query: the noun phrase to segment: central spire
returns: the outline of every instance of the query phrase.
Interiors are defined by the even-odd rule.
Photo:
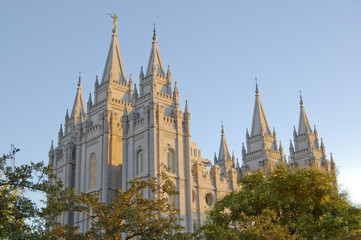
[[[148,63],[147,71],[146,72],[146,76],[152,75],[153,73],[157,73],[165,76],[165,72],[163,67],[161,59],[157,42],[157,38],[155,25],[154,23],[153,35],[152,39],[153,39],[151,51]]]
[[[114,80],[122,82],[127,83],[126,79],[126,75],[124,69],[120,51],[119,48],[118,37],[116,28],[114,28],[113,31],[112,39],[110,45],[106,62],[101,83],[107,82],[111,80]]]
[[[219,153],[218,157],[218,161],[223,161],[231,159],[231,158],[228,147],[225,136],[224,131],[223,122],[222,120],[221,133],[221,139]]]
[[[303,101],[301,93],[301,90],[300,92],[300,114],[299,118],[298,135],[299,135],[312,132],[312,129],[310,124],[305,110]]]
[[[257,81],[257,77],[256,80],[256,87],[255,94],[256,92],[255,98],[255,102],[253,116],[251,132],[251,137],[262,134],[267,133],[267,134],[271,134],[267,119],[264,111],[262,103],[260,98],[258,86]]]
[[[79,76],[78,85],[77,91],[73,106],[70,118],[72,118],[74,119],[74,123],[77,124],[77,121],[78,123],[80,117],[84,117],[85,115],[85,109],[83,99],[82,90],[81,85],[82,87],[81,80],[81,72],[79,72]]]

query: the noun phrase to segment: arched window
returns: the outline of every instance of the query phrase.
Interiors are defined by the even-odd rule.
[[[169,149],[167,152],[167,157],[169,172],[174,173],[176,173],[176,166],[175,162],[174,153],[173,151]]]
[[[141,149],[140,152],[139,150],[137,154],[136,165],[136,174],[139,174],[143,172],[143,153]]]
[[[213,204],[213,197],[211,193],[207,193],[205,197],[206,204],[209,206],[212,206]]]
[[[96,155],[97,154],[93,153],[90,155],[89,168],[89,188],[92,189],[96,187]]]

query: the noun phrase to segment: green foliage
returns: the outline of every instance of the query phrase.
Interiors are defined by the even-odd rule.
[[[51,169],[47,167],[46,168],[43,162],[26,164],[12,167],[8,163],[12,155],[19,151],[19,149],[15,149],[14,151],[8,154],[4,154],[0,159],[0,239],[40,239],[43,235],[41,211],[33,200],[27,195],[31,192],[35,192],[46,193],[54,191],[54,186],[50,186],[47,176]]]
[[[271,172],[258,171],[241,179],[242,189],[238,192],[231,193],[217,203],[208,214],[208,219],[205,225],[201,228],[203,237],[210,239],[220,236],[225,239],[351,239],[361,238],[361,209],[353,206],[348,202],[346,194],[339,194],[334,184],[334,176],[313,168],[292,170],[281,165]]]
[[[185,236],[184,227],[178,224],[179,218],[179,210],[172,204],[170,204],[168,196],[173,196],[177,194],[175,190],[173,182],[163,172],[159,178],[151,178],[144,180],[137,178],[131,181],[129,189],[125,191],[118,189],[111,201],[108,205],[102,202],[97,193],[83,193],[79,194],[71,190],[65,190],[58,194],[52,196],[49,199],[47,211],[48,219],[48,224],[51,228],[47,233],[55,239],[62,237],[68,239],[132,239],[136,237],[139,239],[181,239]],[[91,221],[91,229],[86,233],[80,233],[76,232],[76,228],[72,226],[63,226],[55,222],[55,218],[66,212],[78,212],[87,216]]]

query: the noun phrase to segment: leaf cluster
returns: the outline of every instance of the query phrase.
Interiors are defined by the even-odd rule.
[[[0,159],[0,239],[4,238],[9,239],[39,239],[43,231],[42,227],[41,209],[39,209],[34,201],[27,195],[31,192],[47,193],[55,190],[55,186],[51,186],[48,180],[50,172],[50,168],[46,166],[43,162],[26,164],[18,166],[10,166],[9,161],[14,154],[20,150],[16,149],[8,154],[4,154]]]
[[[102,202],[97,192],[89,193],[77,193],[73,190],[65,189],[59,194],[52,195],[49,199],[46,215],[48,216],[48,235],[55,239],[62,237],[68,239],[132,239],[137,237],[137,239],[181,239],[185,233],[181,233],[185,230],[179,223],[179,210],[169,201],[169,197],[178,194],[172,182],[163,171],[158,178],[150,177],[146,180],[137,178],[130,181],[128,190],[124,191],[118,189],[109,204]],[[62,225],[56,222],[56,217],[67,212],[77,212],[86,216],[86,220],[91,220],[91,226],[89,231],[85,233],[81,233],[77,231],[76,222],[74,226]]]
[[[207,222],[202,228],[204,238],[212,239],[221,233],[224,238],[239,239],[353,239],[361,236],[361,210],[348,202],[346,194],[337,192],[334,176],[314,168],[292,170],[284,166],[279,166],[273,172],[258,171],[241,179],[242,189],[238,192],[233,192],[217,203],[209,213]]]

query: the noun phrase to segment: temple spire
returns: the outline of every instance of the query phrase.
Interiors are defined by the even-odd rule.
[[[299,122],[298,131],[298,135],[300,135],[312,132],[311,126],[308,119],[303,103],[303,101],[302,96],[300,91],[300,111]]]
[[[187,99],[186,101],[184,113],[186,114],[189,114],[188,103]]]
[[[81,115],[85,116],[85,109],[83,99],[82,90],[81,85],[82,87],[81,80],[81,73],[79,73],[79,78],[77,91],[73,106],[70,118],[73,118],[74,120],[74,124],[76,124],[78,120],[78,119]]]
[[[126,79],[126,75],[124,69],[120,51],[119,48],[117,33],[116,29],[113,29],[113,33],[112,38],[110,45],[106,62],[101,83],[107,82],[111,80],[114,80],[122,82],[127,83]]]
[[[231,158],[227,144],[224,132],[223,121],[222,122],[221,135],[221,139],[219,152],[218,157],[218,161],[231,159]]]
[[[262,134],[267,133],[267,134],[271,134],[271,133],[266,116],[263,107],[260,97],[259,92],[257,81],[257,79],[256,78],[255,102],[253,116],[251,132],[251,137]]]
[[[157,41],[157,37],[156,33],[155,24],[154,25],[153,35],[152,39],[153,39],[151,51],[148,63],[146,74],[146,76],[153,75],[151,74],[156,73],[161,74],[165,76],[165,72],[163,66],[160,55]]]

